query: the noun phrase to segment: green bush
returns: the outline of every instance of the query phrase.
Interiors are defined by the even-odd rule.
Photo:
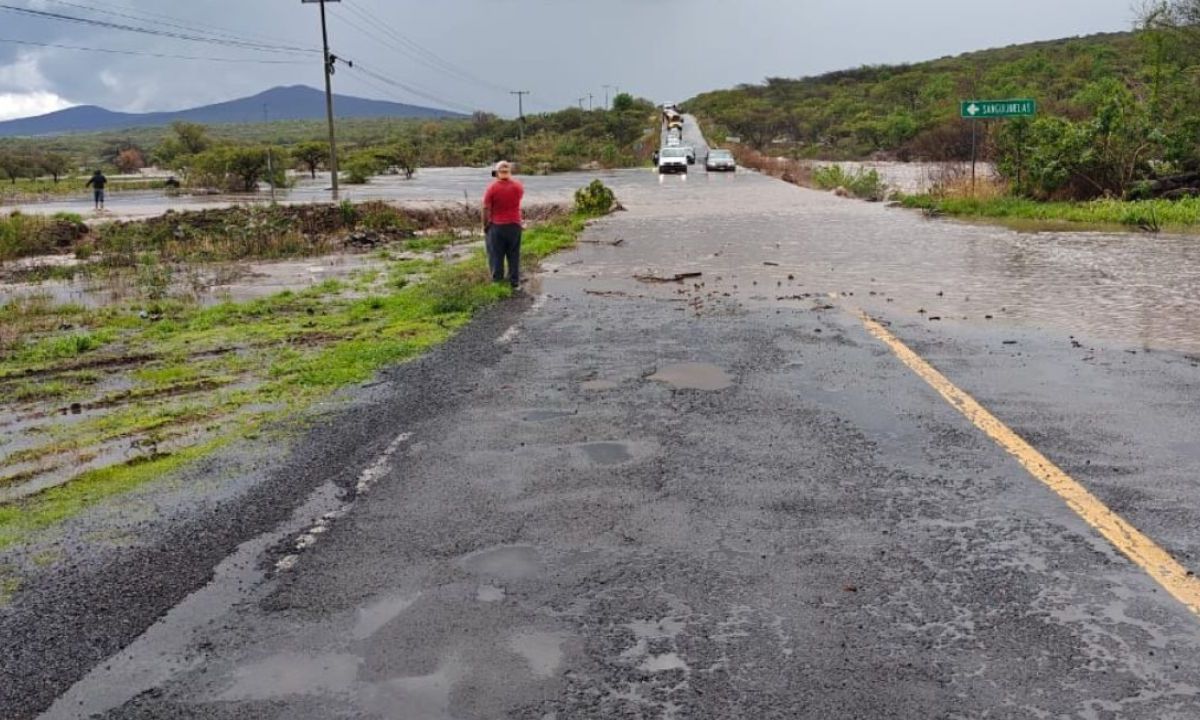
[[[349,155],[342,168],[345,172],[345,181],[351,184],[367,184],[371,177],[382,173],[386,166],[385,162],[372,149],[355,151]]]
[[[612,211],[616,204],[616,198],[614,192],[597,179],[587,186],[575,192],[575,203],[577,211],[587,216],[599,216],[607,214]]]
[[[877,171],[873,169],[869,170],[860,169],[851,174],[838,165],[816,167],[812,173],[812,181],[817,188],[828,190],[843,188],[854,197],[875,202],[884,200],[887,195],[888,188]]]

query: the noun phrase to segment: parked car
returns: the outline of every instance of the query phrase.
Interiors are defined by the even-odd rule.
[[[707,171],[720,172],[736,172],[736,162],[732,154],[729,150],[721,149],[712,149],[707,156],[705,166]]]
[[[659,150],[656,159],[659,173],[663,174],[688,173],[688,154],[686,149],[681,147],[664,147]]]

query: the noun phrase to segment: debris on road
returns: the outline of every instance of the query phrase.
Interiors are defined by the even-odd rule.
[[[652,275],[635,275],[634,278],[640,282],[651,283],[658,283],[681,282],[687,279],[700,277],[704,274],[701,272],[686,272],[667,277]]]

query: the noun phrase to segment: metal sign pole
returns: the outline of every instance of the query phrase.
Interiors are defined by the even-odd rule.
[[[976,172],[977,150],[977,128],[978,120],[971,119],[972,137],[971,144],[971,181],[972,195],[974,198],[976,191]]]

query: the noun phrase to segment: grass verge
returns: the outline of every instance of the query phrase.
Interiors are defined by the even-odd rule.
[[[512,294],[507,284],[492,284],[481,249],[459,263],[398,260],[369,295],[340,283],[327,282],[301,292],[285,292],[258,300],[204,307],[180,303],[161,305],[157,321],[141,320],[137,304],[89,312],[77,306],[13,305],[0,309],[0,317],[48,330],[41,340],[0,353],[0,385],[34,377],[41,383],[53,383],[89,363],[121,362],[122,358],[155,358],[150,365],[138,364],[118,370],[140,388],[132,396],[152,398],[157,387],[170,397],[172,388],[199,386],[208,378],[223,386],[202,395],[130,403],[109,414],[47,429],[47,453],[65,447],[79,453],[116,440],[176,429],[173,439],[194,430],[195,442],[161,452],[153,435],[135,458],[82,473],[66,483],[23,499],[0,505],[0,549],[26,540],[30,534],[54,525],[106,499],[123,494],[197,460],[237,438],[256,434],[265,424],[291,417],[339,388],[368,380],[379,369],[414,357],[445,341],[479,310]],[[528,229],[523,242],[522,257],[531,269],[542,258],[573,245],[589,218],[577,213]],[[47,329],[70,326],[60,333]],[[60,308],[70,322],[56,315]]]
[[[1145,229],[1194,227],[1200,223],[1200,199],[1123,201],[1119,200],[1098,200],[1086,202],[1041,202],[1023,198],[1007,197],[974,198],[966,197],[938,197],[931,195],[908,195],[899,199],[903,207],[923,210],[931,214],[942,214],[951,216],[1106,225],[1120,225]]]

